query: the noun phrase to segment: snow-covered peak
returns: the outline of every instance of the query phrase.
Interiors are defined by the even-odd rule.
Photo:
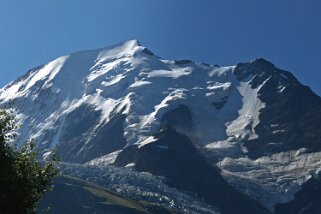
[[[288,72],[277,69],[273,64],[263,59],[231,66],[222,67],[184,60],[180,61],[165,60],[155,55],[145,47],[141,46],[137,40],[132,40],[113,46],[94,50],[82,51],[60,57],[46,64],[31,70],[25,75],[0,90],[0,104],[13,100],[13,106],[17,111],[19,121],[22,125],[16,142],[21,145],[27,138],[35,138],[45,155],[51,148],[56,147],[63,161],[80,162],[95,160],[103,161],[108,157],[114,157],[127,146],[138,144],[139,149],[154,143],[155,135],[170,126],[180,133],[185,135],[199,148],[206,152],[209,160],[221,161],[219,166],[235,186],[254,185],[250,177],[264,169],[264,175],[273,172],[276,180],[280,178],[280,173],[272,168],[279,164],[273,158],[281,159],[285,157],[287,146],[294,146],[291,151],[296,152],[302,141],[287,144],[287,139],[295,139],[300,136],[289,138],[285,135],[292,130],[298,134],[296,124],[309,123],[311,116],[304,114],[318,115],[319,97],[312,96],[310,91],[301,91],[298,81]],[[261,201],[268,201],[271,211],[276,201],[259,194],[263,191],[280,192],[267,177],[261,184],[262,191],[251,193]],[[319,162],[311,161],[307,169],[301,170],[310,173],[320,166]],[[288,189],[294,188],[298,178],[291,177]],[[297,163],[301,164],[301,160],[312,157],[308,154],[297,157]],[[251,153],[259,157],[260,162],[249,159]],[[317,136],[313,139],[320,139],[312,128],[312,132],[303,136]],[[294,106],[289,115],[283,114],[286,109]],[[246,179],[248,183],[238,184],[239,178]],[[312,102],[304,101],[307,94]],[[288,198],[288,193],[284,193],[283,199]],[[306,173],[298,179],[306,179]],[[271,151],[278,154],[268,156]],[[313,142],[309,139],[303,139],[307,142]],[[282,164],[281,171],[286,171]],[[312,148],[311,144],[305,143]]]
[[[259,110],[265,106],[257,96],[260,87],[250,87],[251,75],[243,79],[239,79],[234,66],[226,67],[221,67],[188,61],[180,61],[164,60],[154,55],[145,47],[141,46],[137,40],[131,40],[117,45],[105,48],[87,51],[82,51],[60,57],[40,67],[33,69],[25,76],[1,89],[0,99],[3,103],[12,100],[20,107],[19,111],[29,126],[25,126],[22,133],[34,137],[46,136],[47,131],[65,126],[65,116],[84,106],[89,106],[99,113],[100,117],[95,126],[105,124],[118,114],[126,114],[126,119],[123,125],[125,137],[127,144],[141,143],[161,127],[163,115],[181,105],[187,106],[193,118],[193,131],[183,130],[193,141],[201,145],[215,146],[218,142],[228,140],[232,142],[257,137],[254,128],[259,122]],[[45,139],[50,142],[49,147],[59,144],[62,133],[58,132],[53,139]]]
[[[133,53],[139,49],[141,50],[145,47],[140,46],[139,42],[136,40],[130,40],[116,45],[101,49],[98,49],[98,53],[99,51],[96,61],[98,62],[102,62],[109,59],[116,59],[122,57],[126,55],[130,55],[135,54]]]
[[[44,65],[31,70],[24,76],[13,82],[1,89],[0,100],[7,101],[25,96],[31,96],[36,97],[40,89],[44,90],[50,88],[54,89],[53,93],[58,92],[65,92],[72,96],[79,96],[84,90],[85,83],[88,78],[89,82],[95,75],[95,70],[99,69],[104,64],[122,58],[128,58],[132,56],[136,53],[145,50],[146,48],[139,45],[138,40],[129,40],[131,41],[124,42],[117,45],[99,49],[87,51],[81,51],[60,57]],[[35,90],[36,94],[32,94]]]

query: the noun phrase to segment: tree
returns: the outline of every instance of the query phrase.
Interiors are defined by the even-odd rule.
[[[2,109],[0,109],[0,214],[10,214],[15,213],[19,214],[28,213],[35,213],[38,202],[44,193],[49,190],[52,183],[53,178],[58,174],[58,170],[55,164],[57,160],[53,152],[47,161],[41,161],[35,146],[35,143],[32,141],[19,148],[11,144],[15,136],[15,132],[18,127],[16,123],[13,111]]]

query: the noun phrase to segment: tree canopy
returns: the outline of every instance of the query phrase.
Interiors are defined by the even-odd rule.
[[[25,213],[35,213],[36,211],[38,202],[45,192],[49,190],[52,184],[52,180],[58,173],[55,163],[57,160],[53,152],[46,162],[40,159],[34,142],[26,140],[26,144],[18,148],[13,144],[15,136],[15,132],[18,127],[15,118],[14,111],[5,109],[0,109],[0,214]]]

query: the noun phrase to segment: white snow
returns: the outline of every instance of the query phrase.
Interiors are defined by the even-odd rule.
[[[259,114],[261,109],[265,107],[265,104],[261,102],[257,95],[259,88],[253,89],[250,86],[247,82],[241,82],[238,89],[243,97],[242,101],[243,105],[239,112],[239,117],[227,126],[227,131],[228,135],[238,140],[243,140],[247,138],[250,139],[254,139],[259,137],[255,132],[254,128],[259,122]]]
[[[207,86],[207,89],[211,90],[215,90],[219,89],[226,90],[230,88],[231,87],[231,83],[230,82],[222,83],[218,82],[214,82],[214,83]],[[211,81],[210,83],[212,83]]]
[[[8,101],[15,98],[24,96],[28,94],[31,87],[35,85],[38,81],[45,80],[44,87],[48,84],[53,80],[55,76],[60,70],[69,56],[63,56],[49,63],[43,67],[38,70],[32,72],[27,76],[25,80],[21,80],[18,82],[14,84],[9,84],[9,87],[5,90],[1,91],[0,100],[7,101]]]
[[[98,166],[102,167],[107,166],[113,164],[121,150],[117,151],[116,151],[101,157],[99,157],[85,163],[85,165],[92,166]]]
[[[149,81],[137,81],[135,82],[128,87],[131,88],[136,88],[151,84],[153,83]]]
[[[184,76],[189,75],[193,72],[192,71],[179,68],[181,69],[167,70],[155,70],[148,73],[148,77],[164,77],[173,78],[175,79]]]
[[[135,163],[130,163],[125,166],[126,168],[130,168],[135,166]]]
[[[153,136],[147,138],[146,139],[139,143],[139,144],[138,148],[140,148],[146,145],[156,141],[157,139]]]
[[[96,62],[95,66],[109,60],[113,59],[117,59],[125,56],[125,57],[130,55],[134,53],[136,47],[137,48],[139,46],[137,40],[131,40],[121,44],[115,45],[115,46],[102,49],[100,51],[96,60]]]
[[[53,153],[50,151],[43,154],[43,159],[45,160],[49,159],[47,158]]]
[[[115,106],[120,102],[116,100],[109,98],[111,99],[106,99],[100,95],[100,92],[98,92],[94,99],[90,102],[92,105],[96,106],[96,111],[101,111],[102,116],[102,120],[104,120],[108,121],[111,113],[114,110]]]

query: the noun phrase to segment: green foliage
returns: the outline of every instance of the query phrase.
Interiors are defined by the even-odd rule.
[[[0,214],[23,213],[36,213],[37,204],[44,193],[50,189],[53,177],[57,175],[58,171],[56,167],[56,162],[58,161],[54,152],[52,152],[45,162],[40,161],[38,153],[36,149],[34,141],[31,141],[20,148],[16,148],[11,145],[15,136],[15,130],[18,128],[15,120],[13,111],[0,109]]]

